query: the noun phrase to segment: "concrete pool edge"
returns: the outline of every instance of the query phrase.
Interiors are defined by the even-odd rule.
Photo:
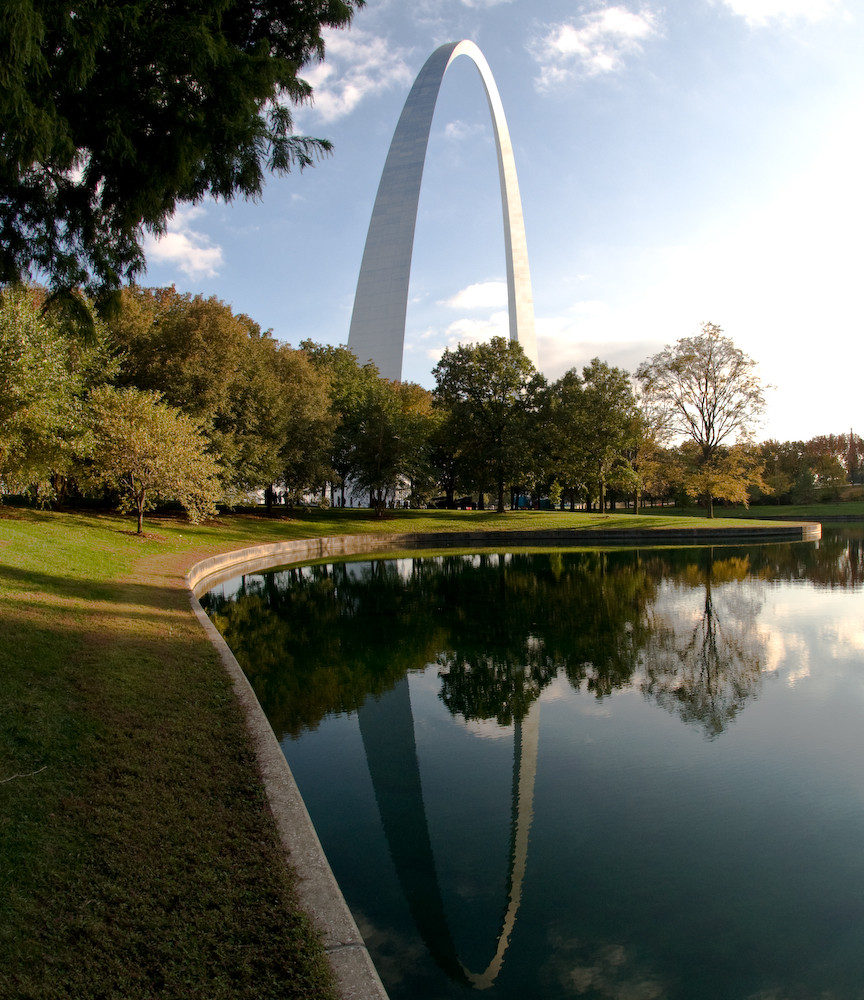
[[[300,903],[318,927],[343,1000],[388,1000],[387,994],[328,862],[279,742],[242,668],[200,604],[197,595],[229,576],[315,559],[450,545],[460,546],[541,543],[621,542],[693,544],[708,541],[745,541],[816,540],[822,535],[819,523],[787,523],[780,527],[757,527],[726,529],[667,529],[620,531],[475,532],[438,534],[351,535],[289,540],[227,552],[199,561],[185,574],[192,608],[222,660],[245,715],[268,801],[283,845],[297,872]]]
[[[245,674],[228,646],[203,609],[190,584],[190,600],[194,611],[232,680],[235,694],[241,705],[255,752],[264,789],[284,849],[297,873],[297,888],[300,904],[320,932],[325,951],[334,973],[339,994],[345,1000],[389,1000],[364,942],[329,865],[292,773],[276,737]],[[187,577],[187,583],[196,571],[194,566]]]
[[[456,547],[524,546],[529,544],[566,546],[587,544],[688,545],[726,542],[733,543],[787,541],[813,541],[821,538],[821,524],[817,522],[778,522],[768,525],[746,525],[716,528],[709,525],[685,528],[669,527],[650,529],[565,529],[482,531],[341,535],[288,540],[222,553],[196,563],[187,574],[188,586],[198,595],[242,566],[247,573],[308,560],[404,550]]]

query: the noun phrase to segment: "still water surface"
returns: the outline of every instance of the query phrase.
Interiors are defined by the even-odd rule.
[[[862,1000],[864,991],[864,526],[825,527],[821,542],[739,547],[485,553],[297,567],[238,578],[211,591],[204,603],[245,669],[282,745],[330,861],[392,1000],[571,998],[630,1000]]]

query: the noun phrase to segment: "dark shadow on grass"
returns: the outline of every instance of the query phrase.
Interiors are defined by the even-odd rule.
[[[28,998],[121,996],[133,1000],[155,997],[284,1000],[334,997],[323,952],[315,950],[316,934],[295,904],[293,879],[267,809],[242,715],[231,691],[230,679],[193,618],[172,635],[148,606],[173,608],[186,597],[181,589],[131,585],[111,587],[112,599],[139,603],[149,626],[130,632],[122,624],[129,612],[99,608],[90,627],[87,618],[67,627],[14,622],[10,632],[27,646],[5,664],[6,694],[15,710],[0,714],[0,744],[10,749],[2,775],[40,771],[36,778],[5,784],[6,830],[16,836],[0,838],[0,891],[7,871],[15,871],[14,890],[0,893],[0,996]],[[50,588],[70,582],[36,572],[12,574]],[[93,590],[84,582],[72,592]]]
[[[0,565],[0,588],[8,590],[7,603],[16,604],[15,592],[34,591],[61,598],[87,601],[110,602],[122,601],[124,605],[140,605],[144,607],[165,609],[184,606],[172,589],[144,584],[130,584],[98,583],[89,578],[77,579],[35,570],[28,570]],[[129,618],[135,616],[135,612],[125,606],[116,612],[117,617]],[[100,608],[99,614],[115,614],[109,609]]]

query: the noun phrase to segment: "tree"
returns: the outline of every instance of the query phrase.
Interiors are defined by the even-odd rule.
[[[64,335],[54,317],[43,309],[43,295],[35,288],[6,289],[0,300],[0,480],[6,488],[23,492],[32,489],[50,495],[60,484],[58,480],[67,474],[86,433],[82,399],[87,388],[92,382],[110,375],[112,368],[102,337],[85,344]]]
[[[846,466],[849,482],[853,484],[859,484],[864,482],[864,469],[860,460],[864,457],[864,441],[850,429],[847,446],[846,455]]]
[[[120,491],[120,510],[134,509],[137,514],[137,533],[142,535],[144,511],[152,507],[156,499],[170,499],[179,501],[193,522],[214,514],[220,493],[219,468],[214,458],[206,453],[207,442],[194,420],[162,401],[158,393],[104,386],[91,392],[89,403],[94,445],[90,458],[89,479]]]
[[[845,435],[819,435],[807,441],[804,446],[809,466],[817,485],[831,491],[836,500],[839,495],[839,487],[849,481],[846,464],[849,451],[849,442]]]
[[[706,462],[693,441],[686,441],[678,451],[684,472],[684,491],[693,498],[706,497],[749,506],[750,491],[758,491],[764,495],[771,494],[771,486],[763,477],[765,465],[760,453],[740,444],[727,448],[718,448]]]
[[[482,489],[489,483],[497,492],[497,511],[504,512],[504,484],[514,483],[537,463],[533,439],[542,392],[546,384],[518,343],[498,336],[487,343],[458,346],[455,351],[446,350],[433,372],[436,380],[435,396],[437,405],[451,412],[453,418],[449,424],[465,452],[469,453],[477,471],[477,481]]]
[[[351,445],[351,478],[355,491],[364,491],[369,495],[370,505],[382,516],[388,492],[394,491],[402,475],[405,450],[401,435],[402,427],[402,414],[397,384],[379,377],[364,396],[360,407],[352,416],[353,439]]]
[[[297,75],[303,66],[324,56],[323,29],[345,27],[366,0],[213,0],[200,4],[167,4],[152,0],[74,4],[60,0],[22,0],[5,4],[0,17],[0,283],[16,281],[36,270],[48,276],[54,289],[111,290],[143,269],[142,232],[162,232],[179,202],[197,202],[208,195],[227,200],[261,195],[266,169],[281,173],[306,166],[331,148],[329,142],[294,134],[291,107],[311,100],[311,86]]]
[[[637,492],[638,478],[630,460],[636,445],[641,426],[639,413],[628,373],[595,358],[579,374],[575,368],[568,371],[551,387],[549,421],[553,473],[570,492],[572,509],[577,492],[589,500],[597,498],[601,512],[606,509],[606,487],[611,486],[623,492]]]
[[[444,494],[445,504],[448,509],[455,507],[456,493],[464,488],[469,490],[473,488],[474,483],[471,466],[471,457],[463,451],[462,443],[457,420],[450,411],[440,405],[436,408],[437,418],[431,429],[429,440],[429,456],[432,478],[439,492]]]
[[[332,438],[329,473],[333,480],[333,485],[341,487],[343,504],[349,480],[356,479],[358,458],[357,445],[363,433],[369,409],[381,394],[380,385],[382,381],[376,366],[370,362],[361,366],[352,352],[343,346],[320,345],[310,340],[303,340],[300,345],[314,368],[328,379],[330,387],[332,423]]]
[[[615,485],[623,492],[636,492],[636,476],[627,459],[627,451],[635,442],[639,427],[639,415],[628,373],[595,358],[583,370],[583,383],[581,421],[582,446],[586,461],[586,476],[595,487],[601,513],[605,511],[607,485]]]
[[[581,427],[583,406],[583,391],[582,380],[576,368],[566,371],[551,387],[547,399],[547,412],[544,416],[548,431],[551,472],[569,497],[570,509],[574,510],[577,497],[587,495],[587,473],[585,452],[582,443]]]
[[[763,477],[770,489],[769,495],[774,503],[797,503],[806,502],[810,497],[814,482],[813,471],[810,469],[804,443],[800,441],[779,442],[773,438],[760,443],[759,450],[765,469]],[[757,490],[753,491],[753,500],[762,500],[761,491]]]
[[[681,339],[639,366],[636,373],[646,399],[661,410],[663,417],[662,425],[667,435],[685,435],[698,445],[700,466],[707,466],[724,443],[731,438],[744,439],[749,437],[765,407],[764,390],[755,369],[757,364],[724,336],[721,327],[705,322],[698,336]],[[712,494],[705,492],[704,497],[709,517],[713,517]]]
[[[429,436],[435,421],[432,411],[431,394],[419,385],[388,380],[379,377],[364,396],[358,409],[352,414],[350,422],[353,433],[351,452],[351,477],[355,490],[368,491],[372,505],[382,514],[388,495],[394,498],[397,488],[407,485],[412,488],[418,478],[426,475],[426,460]]]
[[[236,314],[219,298],[179,293],[173,288],[124,288],[120,296],[121,308],[108,320],[112,341],[122,363],[117,384],[160,393],[164,401],[194,418],[209,438],[211,452],[219,454],[226,484],[237,495],[263,488],[272,500],[271,486],[280,481],[299,493],[326,479],[331,422],[329,380],[312,365],[306,353],[279,344],[246,315]]]
[[[315,368],[304,351],[293,349],[287,345],[281,345],[270,353],[278,391],[274,414],[262,412],[256,382],[253,386],[250,401],[255,411],[259,430],[255,432],[255,423],[250,421],[245,425],[251,433],[247,443],[249,452],[258,449],[263,440],[278,448],[279,481],[285,486],[290,496],[296,497],[325,483],[331,473],[330,462],[333,434],[331,387],[326,373]],[[263,341],[262,347],[273,342]]]
[[[412,499],[428,499],[435,491],[436,479],[431,455],[433,436],[441,421],[441,413],[435,409],[432,392],[415,383],[399,382],[396,387],[400,405],[400,438],[403,454],[402,463],[402,473],[408,481]]]
[[[178,292],[172,286],[165,288],[124,288],[120,296],[120,308],[108,321],[111,338],[121,358],[121,371],[117,379],[119,386],[159,392],[167,404],[180,408],[210,429],[230,402],[233,384],[242,365],[249,340],[262,337],[260,327],[247,316],[234,314],[229,306],[217,298]]]
[[[268,510],[272,503],[274,484],[282,483],[292,497],[321,484],[329,475],[329,454],[332,430],[329,382],[325,374],[314,368],[305,353],[279,344],[267,335],[251,336],[246,343],[230,383],[228,399],[216,415],[210,436],[234,487],[245,493],[264,488]]]

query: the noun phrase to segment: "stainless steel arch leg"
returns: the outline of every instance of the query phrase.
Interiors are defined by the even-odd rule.
[[[537,366],[537,355],[532,294],[523,216],[512,145],[498,90],[486,60],[474,42],[463,41],[444,44],[431,55],[417,77],[407,99],[395,131],[379,185],[362,260],[347,345],[362,363],[372,360],[385,378],[399,379],[401,374],[409,280],[419,195],[433,113],[444,74],[453,60],[464,55],[471,59],[482,78],[494,126],[504,226],[510,333],[510,339],[519,342],[528,358]]]

